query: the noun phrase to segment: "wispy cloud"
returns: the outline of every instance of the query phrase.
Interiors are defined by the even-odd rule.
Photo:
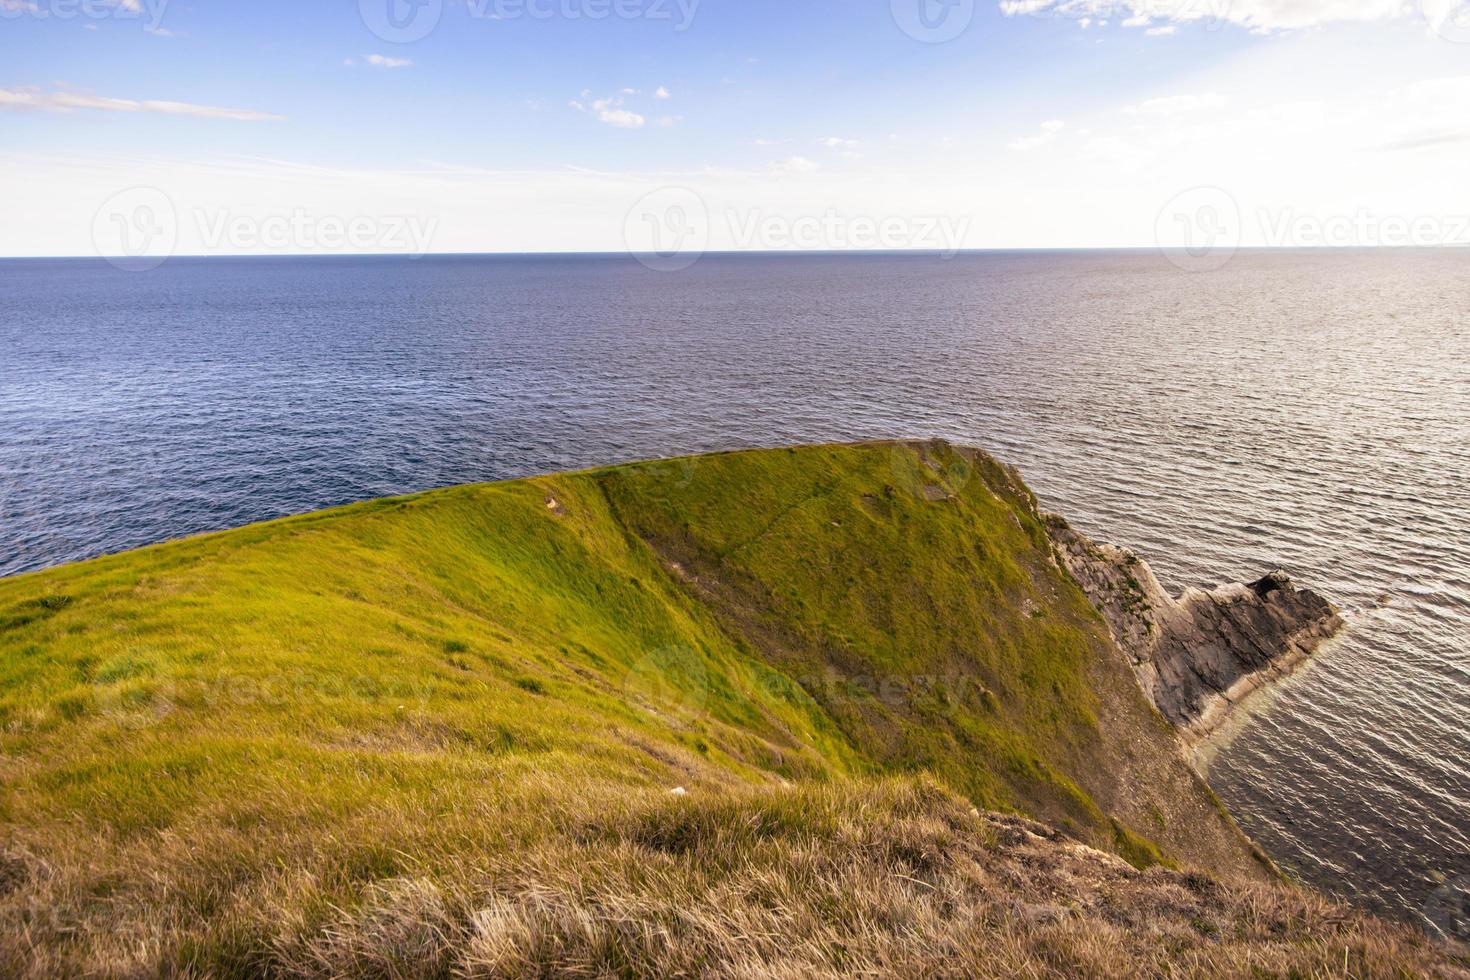
[[[784,173],[801,174],[816,172],[821,169],[820,164],[808,158],[801,156],[794,156],[786,160],[773,164],[773,168]]]
[[[623,88],[617,95],[604,98],[593,98],[590,90],[583,90],[579,99],[572,100],[568,103],[571,108],[591,115],[603,123],[616,128],[637,129],[646,126],[649,120],[643,114],[626,107],[627,98],[641,94],[639,90],[632,88]],[[671,127],[677,124],[682,117],[666,115],[656,119],[656,126]],[[663,99],[668,96],[655,93],[655,98]],[[661,87],[658,92],[667,92]]]
[[[277,114],[259,111],[211,106],[164,100],[138,100],[101,96],[88,92],[65,90],[45,91],[35,86],[0,90],[0,109],[23,111],[71,112],[85,110],[126,113],[152,113],[234,121],[277,121],[286,118]]]
[[[386,69],[393,69],[411,67],[414,63],[411,59],[385,56],[378,54],[369,54],[364,56],[365,62],[374,67]]]
[[[1413,16],[1421,5],[1400,0],[1173,0],[1163,3],[1152,0],[1001,0],[1001,10],[1008,16],[1057,15],[1077,20],[1086,28],[1099,18],[1117,17],[1125,27],[1145,27],[1154,36],[1174,33],[1166,28],[1171,23],[1203,22],[1209,24],[1231,23],[1258,33],[1269,33],[1322,26],[1329,23],[1379,21]],[[1155,21],[1164,22],[1165,27],[1151,27]]]
[[[1155,117],[1174,117],[1221,109],[1227,104],[1227,98],[1216,93],[1207,93],[1198,95],[1189,94],[1154,98],[1124,108],[1125,114]]]
[[[1049,120],[1041,124],[1039,134],[1015,139],[1008,143],[1008,148],[1014,151],[1023,152],[1032,150],[1053,142],[1065,126],[1065,122],[1061,120]]]
[[[1470,142],[1470,129],[1463,129],[1456,131],[1448,131],[1401,138],[1380,144],[1378,148],[1384,150],[1413,150],[1466,142]]]

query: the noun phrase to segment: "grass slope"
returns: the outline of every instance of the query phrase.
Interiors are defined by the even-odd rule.
[[[665,905],[698,861],[776,860],[776,841],[813,861],[827,832],[860,814],[901,822],[915,792],[944,812],[969,806],[1028,814],[1141,865],[1185,863],[1237,879],[1263,875],[1247,843],[1178,756],[1170,730],[1146,705],[1080,592],[1054,565],[1030,495],[1015,476],[981,454],[941,445],[874,445],[737,453],[441,491],[265,524],[0,581],[0,971],[237,974],[375,969],[390,975],[546,967],[622,972],[669,967],[649,951],[675,938]],[[623,913],[635,933],[594,929],[586,890],[548,920],[490,901],[500,887],[555,888],[580,863],[624,876],[647,904]],[[464,953],[490,920],[499,952]],[[822,945],[807,964],[844,965],[838,946]],[[429,904],[377,920],[383,901]]]

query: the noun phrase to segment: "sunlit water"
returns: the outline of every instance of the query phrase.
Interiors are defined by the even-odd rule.
[[[1374,907],[1456,928],[1457,887],[1470,882],[1470,252],[1240,254],[1219,273],[1189,274],[1150,254],[1006,254],[936,257],[709,257],[680,274],[655,274],[628,260],[583,257],[174,261],[151,273],[125,274],[99,262],[0,261],[0,575],[180,536],[384,494],[659,455],[816,440],[939,435],[980,445],[1021,466],[1046,503],[1098,537],[1138,547],[1172,588],[1240,580],[1282,565],[1350,610],[1350,632],[1286,686],[1212,765],[1211,782],[1253,836],[1297,875]]]

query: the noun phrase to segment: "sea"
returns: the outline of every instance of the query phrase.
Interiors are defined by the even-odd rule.
[[[143,273],[89,260],[0,260],[0,575],[14,575],[100,554],[377,496],[653,457],[815,441],[936,436],[979,446],[1020,467],[1044,503],[1096,538],[1135,547],[1172,590],[1248,580],[1280,567],[1347,610],[1348,631],[1258,704],[1213,752],[1207,778],[1241,824],[1291,875],[1367,907],[1470,940],[1470,250],[1240,251],[1221,268],[1197,272],[1150,252],[709,255],[679,272],[658,272],[629,257],[586,255],[174,259]]]

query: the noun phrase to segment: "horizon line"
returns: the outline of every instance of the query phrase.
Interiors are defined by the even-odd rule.
[[[0,262],[39,261],[93,261],[111,263],[157,262],[159,266],[177,260],[284,259],[355,259],[370,258],[416,260],[430,258],[596,258],[636,260],[649,257],[668,258],[655,252],[620,250],[567,250],[529,251],[434,251],[419,253],[395,252],[282,252],[186,253],[166,257],[86,254],[52,255],[0,255]],[[1140,245],[1111,246],[1005,246],[953,249],[712,249],[698,253],[696,260],[712,257],[834,257],[861,256],[880,257],[927,256],[945,259],[966,255],[1037,253],[1153,253],[1164,256],[1185,250],[1178,246]],[[1470,242],[1421,245],[1241,245],[1228,250],[1233,253],[1252,252],[1394,252],[1470,250]]]

